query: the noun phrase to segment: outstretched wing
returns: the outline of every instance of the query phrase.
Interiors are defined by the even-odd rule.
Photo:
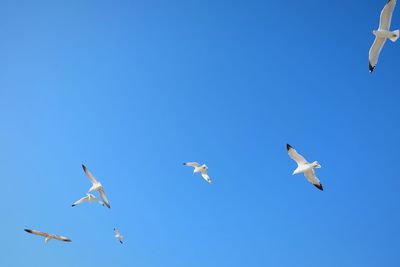
[[[183,165],[188,166],[194,167],[198,167],[201,165],[199,163],[195,162],[186,162],[188,163],[183,163]]]
[[[93,184],[99,183],[98,182],[96,179],[90,172],[86,167],[86,166],[82,164],[82,167],[85,173]]]
[[[315,186],[322,191],[323,191],[323,189],[322,184],[321,184],[319,179],[316,177],[315,173],[316,172],[312,169],[305,172],[304,173],[304,174],[308,181],[314,185]]]
[[[381,12],[380,18],[380,22],[379,29],[388,31],[390,28],[392,17],[393,12],[396,4],[396,0],[388,0],[388,1]]]
[[[28,229],[24,229],[24,231],[25,231],[32,234],[41,236],[45,237],[49,237],[50,235],[50,234],[43,232],[41,232],[36,230]]]
[[[380,53],[386,41],[386,39],[384,38],[376,37],[374,42],[369,51],[369,69],[372,73],[378,61]]]
[[[78,200],[72,204],[72,208],[73,207],[82,203],[83,202],[88,200],[88,196],[84,197]]]
[[[61,241],[68,242],[72,242],[72,240],[67,237],[66,237],[59,235],[53,235],[53,238]]]
[[[212,181],[208,174],[207,174],[206,170],[203,170],[201,173],[202,177],[210,184],[212,183]]]
[[[293,147],[288,144],[287,145],[287,150],[290,157],[299,165],[303,164],[307,164],[308,163],[303,156],[300,155]]]
[[[110,205],[108,201],[103,188],[100,188],[98,191],[100,195],[100,196],[102,199],[105,205],[109,208],[110,208]]]

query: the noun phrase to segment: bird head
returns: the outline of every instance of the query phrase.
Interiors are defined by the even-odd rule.
[[[314,161],[312,164],[313,167],[316,168],[321,168],[321,166],[318,161]]]

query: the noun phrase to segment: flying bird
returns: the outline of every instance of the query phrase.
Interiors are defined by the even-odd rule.
[[[66,237],[60,235],[50,234],[43,232],[38,231],[30,229],[25,229],[23,230],[31,234],[38,235],[44,237],[45,237],[45,243],[47,244],[51,239],[55,239],[61,241],[68,242],[72,242],[72,240]]]
[[[321,168],[321,165],[316,161],[310,163],[291,146],[287,143],[287,150],[290,157],[296,162],[298,166],[297,167],[294,171],[292,175],[294,175],[300,173],[304,173],[305,176],[309,182],[322,191],[323,191],[323,187],[319,180],[316,176],[315,173],[314,168]]]
[[[120,233],[118,229],[114,228],[115,239],[116,238],[122,245],[123,243],[123,237]]]
[[[186,166],[194,167],[194,174],[200,172],[203,178],[210,184],[212,183],[211,179],[208,175],[207,173],[208,167],[206,164],[200,165],[199,163],[195,162],[187,162],[182,164]]]
[[[91,188],[89,189],[88,193],[95,191],[98,191],[102,200],[107,207],[110,208],[110,205],[107,199],[105,194],[104,189],[100,182],[99,183],[96,179],[85,166],[85,165],[82,164],[82,167],[84,171],[92,183],[93,184]]]
[[[370,73],[372,73],[378,61],[380,53],[387,39],[390,39],[393,43],[399,38],[400,34],[400,30],[390,31],[391,20],[393,12],[396,4],[396,0],[388,0],[380,15],[380,20],[379,29],[373,31],[375,38],[374,42],[369,51],[369,69]]]
[[[104,206],[104,203],[100,201],[97,197],[92,194],[87,193],[86,196],[78,200],[72,204],[72,207],[76,206],[84,202],[88,202],[90,203],[96,201],[101,205]]]

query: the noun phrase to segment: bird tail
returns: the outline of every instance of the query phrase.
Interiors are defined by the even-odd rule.
[[[389,39],[393,42],[396,42],[400,35],[400,30],[396,30],[391,33],[393,34],[392,37]]]

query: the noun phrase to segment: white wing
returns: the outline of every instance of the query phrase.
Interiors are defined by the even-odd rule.
[[[388,31],[390,28],[392,16],[396,4],[396,0],[389,0],[383,9],[380,16],[380,22],[379,29]]]
[[[369,51],[369,69],[372,73],[378,61],[380,53],[386,41],[386,39],[384,38],[376,37],[374,42]]]
[[[314,185],[315,186],[322,191],[323,189],[322,184],[321,184],[319,179],[316,177],[315,173],[316,172],[312,169],[305,172],[304,173],[304,174],[308,181]]]
[[[82,203],[83,202],[88,201],[89,196],[85,196],[87,197],[84,197],[78,200],[72,204],[72,208],[73,207]]]
[[[54,239],[66,242],[72,242],[72,240],[70,238],[59,235],[53,235],[53,237]]]
[[[202,177],[210,184],[212,183],[212,181],[210,177],[208,175],[206,171],[207,170],[202,170],[201,173]]]
[[[288,144],[287,145],[287,150],[290,157],[299,165],[306,164],[308,163],[303,156],[300,155],[293,147]]]
[[[27,232],[32,234],[39,235],[47,238],[45,239],[47,240],[51,238],[53,238],[62,241],[67,242],[71,242],[71,239],[68,238],[60,235],[54,235],[42,232],[36,230],[28,229],[23,229]]]
[[[38,231],[36,230],[28,229],[24,229],[24,231],[25,231],[32,234],[41,236],[46,237],[52,236],[50,234],[43,232]]]
[[[84,171],[93,184],[99,183],[98,182],[96,179],[90,172],[86,167],[86,166],[82,164],[82,167]]]
[[[195,162],[186,162],[188,163],[183,163],[183,165],[187,166],[196,167],[200,167],[201,165],[199,163]]]
[[[100,188],[98,191],[105,205],[109,208],[110,208],[110,205],[107,199],[103,188]]]

